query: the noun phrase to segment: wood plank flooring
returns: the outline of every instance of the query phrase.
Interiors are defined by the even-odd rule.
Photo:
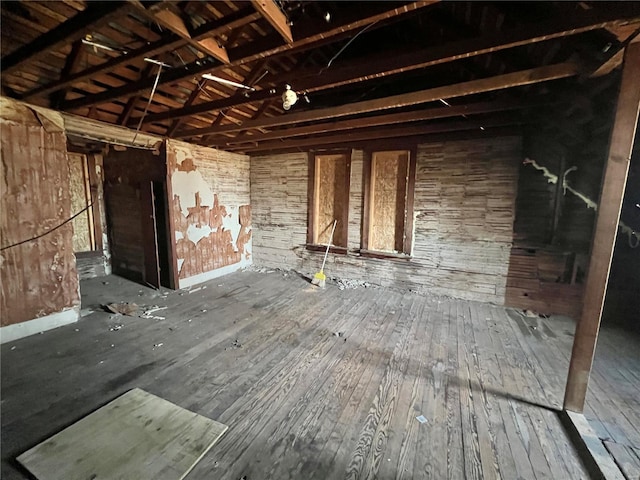
[[[574,479],[589,478],[554,409],[561,406],[573,330],[570,320],[523,318],[516,312],[501,307],[440,297],[426,297],[381,288],[342,290],[330,285],[322,291],[294,274],[240,272],[187,291],[154,291],[114,276],[88,280],[82,283],[83,309],[88,313],[80,322],[2,346],[2,478],[8,480],[29,478],[14,460],[16,456],[132,388],[139,387],[187,409],[230,426],[228,431],[188,475],[188,479],[375,479],[492,479]],[[639,432],[636,385],[629,385],[639,372],[632,355],[616,364],[615,375],[608,373],[606,362],[597,357],[590,407],[612,442],[624,445]],[[127,301],[139,303],[142,311],[154,306],[167,306],[146,318],[119,316],[96,310],[100,304]],[[620,356],[617,337],[613,338],[604,354]],[[612,417],[594,410],[614,411],[614,406],[626,412]],[[629,354],[634,353],[628,337],[622,337]],[[621,384],[619,394],[603,395]],[[421,414],[428,419],[423,425],[415,418]]]

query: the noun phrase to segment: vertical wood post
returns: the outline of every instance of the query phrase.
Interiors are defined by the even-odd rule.
[[[612,257],[617,233],[618,225],[640,106],[640,43],[631,43],[626,50],[621,83],[610,141],[608,157],[606,162],[586,285],[584,291],[582,315],[576,329],[565,394],[564,409],[582,413],[584,407],[590,373],[593,361]]]

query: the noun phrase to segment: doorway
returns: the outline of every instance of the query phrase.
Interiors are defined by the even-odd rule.
[[[154,208],[155,228],[160,286],[174,288],[171,264],[171,255],[169,246],[170,238],[170,232],[168,214],[168,208],[166,182],[156,181],[152,181],[153,204]]]

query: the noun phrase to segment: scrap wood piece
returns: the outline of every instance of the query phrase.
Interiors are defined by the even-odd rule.
[[[62,431],[19,456],[17,460],[39,480],[98,479],[175,480],[184,478],[227,430],[227,426],[182,408],[168,401],[137,388],[126,393]]]
[[[103,306],[106,310],[111,312],[115,314],[120,314],[129,316],[133,316],[137,313],[138,309],[138,305],[134,303],[123,302],[121,303],[113,303],[107,304]]]

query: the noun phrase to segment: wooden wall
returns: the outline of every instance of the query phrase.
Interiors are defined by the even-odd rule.
[[[224,272],[252,263],[252,217],[250,197],[249,157],[177,141],[168,140],[166,146],[170,190],[169,197],[179,276],[181,286],[204,280],[219,272]]]
[[[567,184],[597,203],[599,195],[603,163],[606,156],[608,141],[608,128],[588,136],[578,145],[561,141],[548,133],[529,131],[525,136],[524,157],[535,160],[537,165],[522,163],[520,167],[516,217],[514,225],[514,244],[511,251],[506,304],[546,314],[564,314],[577,319],[581,314],[583,285],[586,274],[596,212],[577,196],[562,187],[562,176],[565,171]],[[549,175],[560,177],[559,183],[549,182]]]
[[[518,166],[521,161],[521,141],[517,136],[490,139],[426,143],[418,146],[415,197],[415,230],[412,260],[367,258],[359,256],[363,202],[363,151],[353,150],[349,210],[349,255],[330,254],[325,270],[328,276],[360,280],[378,284],[408,288],[467,299],[504,303],[509,254],[511,247],[517,183]],[[293,268],[309,274],[319,269],[323,254],[305,249],[307,227],[308,163],[306,153],[258,156],[251,158],[251,200],[253,207],[255,264],[271,267]]]
[[[71,217],[70,180],[67,161],[66,138],[64,132],[36,116],[32,110],[19,103],[2,98],[0,112],[0,176],[2,184],[0,224],[0,235],[2,247],[26,240],[50,231],[46,236],[0,252],[0,276],[2,287],[0,317],[2,326],[12,325],[78,307],[80,303],[78,279],[72,241],[73,232],[71,221],[56,229],[62,223]]]

